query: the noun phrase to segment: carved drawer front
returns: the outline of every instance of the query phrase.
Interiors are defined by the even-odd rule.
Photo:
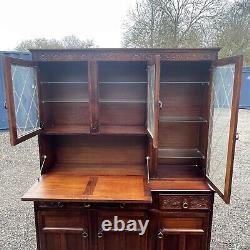
[[[195,209],[202,210],[208,210],[212,208],[212,197],[208,195],[161,195],[160,193],[159,200],[159,207],[160,209],[169,210],[181,210],[179,209],[186,210],[192,209],[197,210]]]

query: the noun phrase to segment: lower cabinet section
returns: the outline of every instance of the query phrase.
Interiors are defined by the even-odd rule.
[[[210,213],[202,212],[166,212],[160,214],[159,223],[159,227],[157,243],[157,250],[205,250],[209,249],[210,225]]]
[[[163,194],[154,200],[152,206],[147,206],[128,204],[97,204],[65,203],[35,203],[35,209],[37,230],[38,246],[38,250],[209,250],[212,214],[213,195],[209,196],[191,196],[177,195],[171,196]],[[144,227],[148,219],[148,227]]]

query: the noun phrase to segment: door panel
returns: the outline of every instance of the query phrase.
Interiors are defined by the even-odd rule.
[[[99,235],[98,244],[98,250],[147,250],[147,235],[140,236],[137,232],[126,232],[128,231],[120,232],[116,232],[110,231],[112,232],[102,232],[102,236],[100,236]],[[100,235],[100,231],[99,234]]]
[[[206,174],[210,182],[217,192],[223,199],[228,204],[230,201],[234,156],[235,148],[236,134],[238,115],[238,111],[240,91],[242,64],[242,56],[218,60],[214,67],[213,74],[213,78],[211,86],[210,114],[209,125],[209,136]]]
[[[157,243],[157,250],[208,250],[208,239],[210,226],[209,223],[209,213],[193,213],[189,212],[183,213],[171,212],[161,213],[159,224],[159,227]]]
[[[97,246],[98,244],[98,250],[147,250],[147,239],[148,229],[144,235],[139,235],[139,228],[137,232],[132,232],[127,230],[121,231],[116,231],[112,230],[103,232],[101,225],[103,220],[109,220],[113,223],[114,216],[118,216],[118,219],[127,222],[130,220],[140,220],[144,223],[147,218],[145,212],[133,212],[123,211],[125,212],[117,211],[99,211],[98,220],[98,226],[99,230],[97,235],[98,241]]]
[[[31,61],[26,61],[7,57],[5,60],[5,83],[7,107],[8,109],[9,125],[11,140],[11,144],[15,145],[37,134],[40,130],[39,94],[39,89],[37,77],[37,69],[35,64]]]
[[[159,99],[160,77],[160,56],[156,56],[153,61],[148,63],[148,95],[147,106],[148,104],[147,111],[148,109],[147,116],[147,128],[148,132],[153,140],[153,147],[157,148],[158,146],[158,135],[159,113]]]
[[[87,215],[80,212],[64,212],[58,211],[56,212],[38,212],[38,219],[40,243],[40,249],[43,250],[89,250],[89,229]]]

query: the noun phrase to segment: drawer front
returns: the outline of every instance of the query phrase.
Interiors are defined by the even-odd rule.
[[[159,200],[159,208],[165,210],[210,210],[212,207],[212,196],[206,195],[161,195],[160,193]]]
[[[45,209],[89,209],[111,209],[130,210],[146,210],[150,207],[149,206],[148,204],[139,204],[119,203],[97,203],[91,202],[93,203],[84,202],[80,203],[66,202],[37,202],[35,203],[37,208],[42,210]]]

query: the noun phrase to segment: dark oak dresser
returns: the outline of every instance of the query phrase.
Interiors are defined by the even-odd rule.
[[[203,49],[104,49],[99,48],[82,50],[31,50],[33,60],[27,61],[5,57],[6,108],[8,109],[11,144],[16,145],[38,134],[41,175],[33,186],[23,195],[22,200],[34,202],[35,218],[37,237],[37,249],[42,250],[209,250],[210,244],[214,193],[217,192],[226,203],[230,202],[235,142],[238,136],[236,131],[242,66],[242,57],[238,56],[224,59],[218,59],[219,48]],[[132,220],[150,221],[144,235],[139,235],[140,229],[133,231],[103,230],[102,225],[104,220],[113,220],[115,215],[126,223]]]

